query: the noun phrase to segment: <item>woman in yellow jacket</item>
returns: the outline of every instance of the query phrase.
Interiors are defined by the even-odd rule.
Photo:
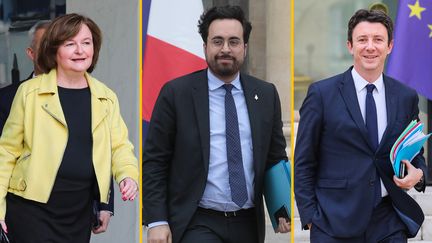
[[[119,184],[123,200],[132,200],[137,196],[138,167],[132,145],[128,139],[128,132],[120,113],[117,97],[109,88],[88,74],[93,70],[97,62],[102,39],[100,29],[91,19],[77,14],[67,14],[54,20],[42,38],[37,57],[37,64],[45,73],[22,84],[17,91],[10,114],[0,139],[0,224],[14,243],[43,242],[89,242],[93,213],[92,203],[95,199],[107,204],[109,195],[110,182],[112,175]]]

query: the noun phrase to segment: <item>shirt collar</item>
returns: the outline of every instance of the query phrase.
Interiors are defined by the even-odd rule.
[[[362,90],[366,88],[366,85],[371,84],[367,81],[362,77],[360,75],[353,67],[351,72],[354,82],[354,83],[356,90],[357,93],[361,92]],[[377,91],[379,93],[384,91],[384,86],[383,77],[382,73],[372,84],[374,84]]]
[[[217,89],[221,87],[225,82],[216,77],[210,70],[211,69],[207,69],[208,82],[209,90],[212,91]],[[236,89],[241,90],[242,90],[241,82],[240,81],[240,77],[239,72],[236,77],[231,83]]]

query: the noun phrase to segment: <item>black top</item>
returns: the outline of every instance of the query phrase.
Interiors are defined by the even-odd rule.
[[[70,190],[78,191],[83,189],[94,182],[95,174],[92,161],[92,147],[91,116],[91,95],[89,87],[82,89],[70,89],[58,87],[60,101],[67,125],[68,133],[68,140],[60,167],[58,171],[56,184],[61,184],[59,185],[55,185],[54,189],[62,189],[63,184]]]

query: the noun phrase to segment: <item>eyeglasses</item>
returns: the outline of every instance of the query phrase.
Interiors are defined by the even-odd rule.
[[[226,41],[228,43],[228,47],[232,49],[240,47],[242,44],[243,43],[242,40],[234,38],[232,39],[225,40],[221,38],[217,38],[210,40],[211,45],[214,47],[218,48],[222,48],[225,44]]]

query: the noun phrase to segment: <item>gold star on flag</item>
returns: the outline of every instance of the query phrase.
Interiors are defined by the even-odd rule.
[[[431,31],[431,33],[429,35],[430,38],[432,38],[432,25],[428,25],[428,26]]]
[[[422,7],[419,4],[419,0],[417,0],[415,4],[413,5],[408,4],[408,6],[411,10],[411,12],[409,16],[410,17],[414,16],[414,15],[419,19],[421,19],[421,13],[427,9]]]

